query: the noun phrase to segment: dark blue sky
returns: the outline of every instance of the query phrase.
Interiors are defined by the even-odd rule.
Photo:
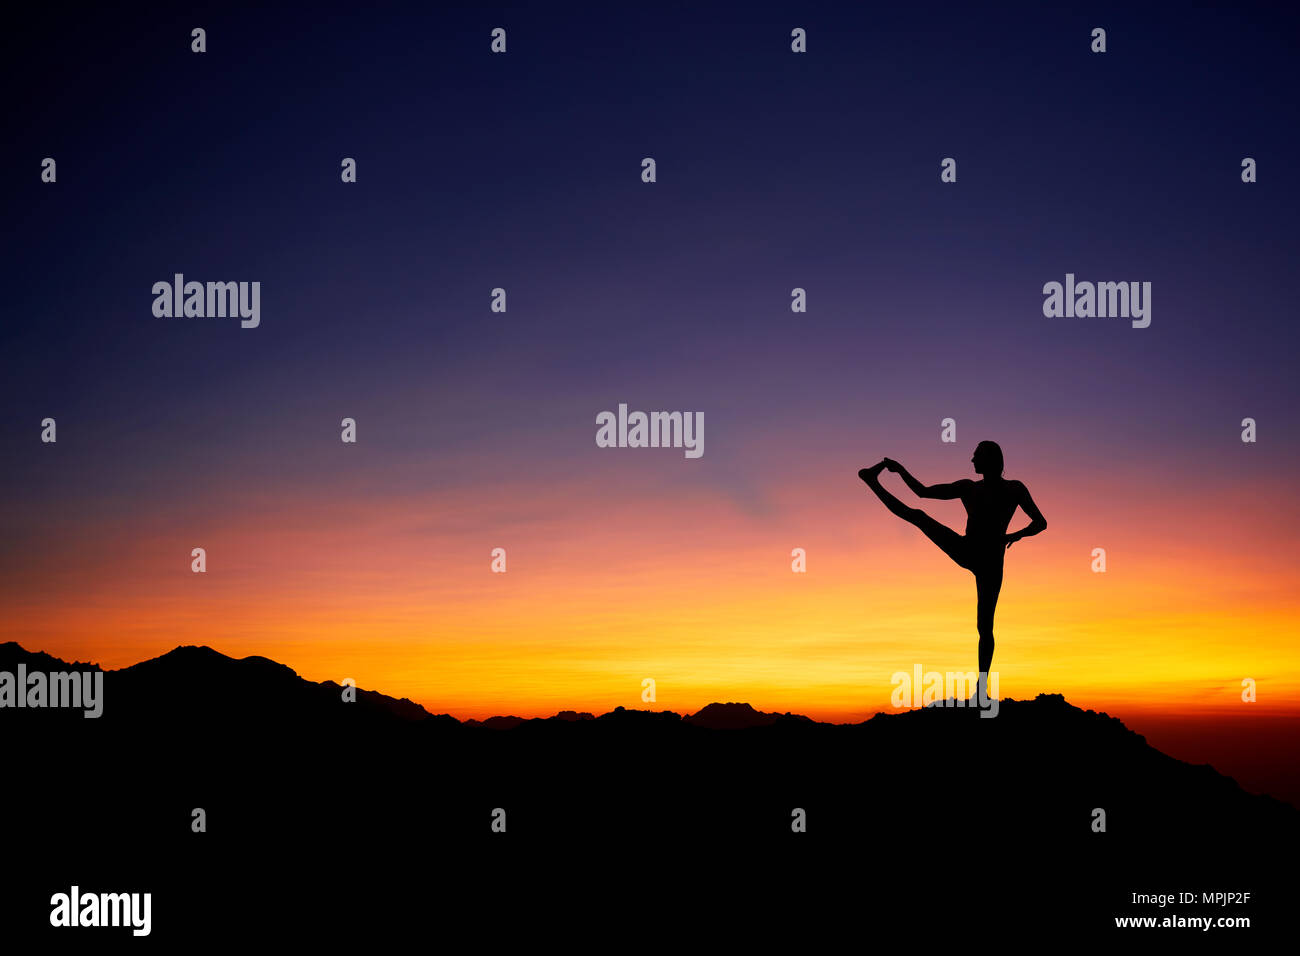
[[[43,11],[6,36],[10,120],[4,162],[8,218],[3,441],[14,464],[3,480],[7,497],[58,491],[24,452],[41,417],[52,414],[86,437],[84,466],[130,483],[135,468],[178,474],[254,455],[268,474],[295,466],[283,454],[333,435],[342,413],[367,417],[367,437],[394,458],[456,446],[535,444],[564,458],[590,446],[594,412],[617,405],[708,410],[717,449],[813,418],[830,429],[859,427],[868,408],[885,434],[927,433],[952,410],[1015,433],[1053,419],[1097,427],[1128,451],[1205,437],[1210,448],[1247,412],[1268,423],[1277,463],[1295,461],[1296,35],[1294,11],[1091,4],[877,11],[862,5],[687,5],[621,9],[562,6],[267,10]],[[1073,271],[1082,279],[1152,281],[1153,326],[1135,331],[1124,320],[1043,318],[1041,285]],[[231,320],[154,318],[150,286],[178,271],[196,280],[260,280],[262,327],[243,331]],[[808,288],[810,313],[789,313],[791,287]],[[488,291],[508,289],[510,313],[488,313]],[[508,29],[509,53],[487,52],[492,27]],[[339,183],[341,157],[358,159],[359,183]],[[808,29],[809,53],[789,52],[791,27]],[[1241,157],[1259,160],[1259,183],[1240,183]],[[939,160],[957,158],[958,184],[939,183]],[[58,159],[58,184],[38,181],[42,157]],[[1092,27],[1108,29],[1108,53],[1088,52]],[[641,157],[657,158],[658,183],[640,182]],[[208,53],[190,53],[189,30],[207,29]],[[718,480],[733,481],[742,462],[718,461]]]

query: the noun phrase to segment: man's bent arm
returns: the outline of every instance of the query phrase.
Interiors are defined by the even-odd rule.
[[[1022,494],[1018,503],[1021,508],[1031,519],[1030,524],[1016,532],[1012,533],[1010,537],[1016,540],[1041,533],[1047,526],[1047,522],[1033,500],[1025,486],[1021,483],[1020,488]]]

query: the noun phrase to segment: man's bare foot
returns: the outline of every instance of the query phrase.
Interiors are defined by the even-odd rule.
[[[858,473],[860,478],[865,482],[871,483],[878,480],[880,472],[886,467],[885,461],[884,460],[868,468],[861,469]]]

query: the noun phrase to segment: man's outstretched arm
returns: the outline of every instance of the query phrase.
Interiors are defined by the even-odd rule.
[[[919,497],[934,499],[955,499],[961,496],[963,482],[959,481],[954,483],[929,486],[923,484],[913,476],[899,463],[886,457],[884,460],[888,469],[897,473],[912,492]]]

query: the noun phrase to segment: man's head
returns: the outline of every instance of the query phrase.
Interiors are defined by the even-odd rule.
[[[1004,461],[1002,451],[999,445],[995,442],[985,440],[978,444],[971,459],[975,472],[986,477],[996,477],[1002,474],[1004,467]]]

